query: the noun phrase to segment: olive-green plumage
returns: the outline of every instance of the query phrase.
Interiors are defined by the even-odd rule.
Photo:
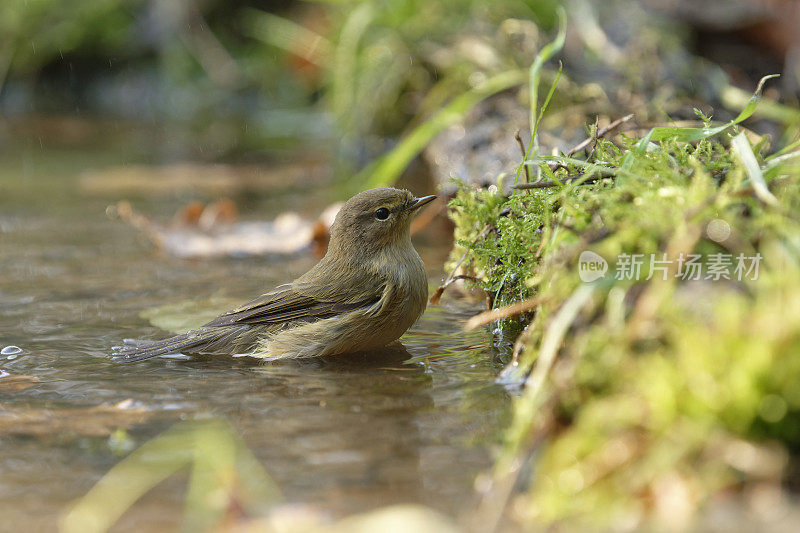
[[[435,197],[416,198],[408,191],[391,188],[365,190],[346,202],[337,215],[332,228],[328,251],[320,262],[294,282],[280,286],[240,307],[227,312],[199,328],[163,341],[137,343],[123,347],[113,354],[117,362],[133,362],[169,353],[246,355],[271,359],[331,355],[382,347],[398,339],[424,311],[427,298],[427,283],[422,262],[410,240],[410,222],[417,209]]]

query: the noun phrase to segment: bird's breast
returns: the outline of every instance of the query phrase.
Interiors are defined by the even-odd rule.
[[[379,279],[383,288],[382,295],[376,303],[368,307],[346,312],[337,316],[286,329],[263,340],[256,356],[269,358],[292,357],[303,357],[311,355],[327,355],[378,348],[397,340],[413,325],[425,309],[427,297],[427,281],[422,261],[409,242],[409,247],[389,247],[376,256],[351,267],[362,269],[359,278]]]
[[[422,261],[415,249],[410,244],[406,247],[388,248],[378,262],[387,286],[387,293],[392,300],[386,311],[400,318],[404,316],[403,325],[410,321],[406,326],[406,330],[421,315],[425,308],[427,297],[427,281]]]

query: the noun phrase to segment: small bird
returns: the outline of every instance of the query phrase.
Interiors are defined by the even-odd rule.
[[[326,254],[313,268],[293,282],[278,287],[237,308],[223,314],[197,329],[160,341],[127,341],[112,354],[114,361],[128,363],[173,353],[245,355],[267,359],[297,358],[334,355],[380,348],[398,339],[418,319],[427,305],[427,282],[422,261],[411,242],[410,223],[416,211],[434,199],[435,195],[417,198],[408,191],[391,188],[378,188],[362,192],[349,199],[340,209],[330,230],[330,243]]]

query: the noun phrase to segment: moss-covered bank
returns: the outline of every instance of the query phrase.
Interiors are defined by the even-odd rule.
[[[794,147],[769,155],[768,139],[740,132],[733,123],[715,128],[709,123],[696,129],[656,129],[643,139],[595,140],[585,160],[560,157],[535,160],[548,184],[503,195],[502,188],[462,189],[450,204],[458,241],[450,264],[477,278],[496,307],[527,299],[530,305],[512,362],[501,377],[510,384],[524,384],[487,499],[514,484],[507,510],[513,520],[524,525],[558,524],[568,527],[627,528],[660,523],[687,527],[707,502],[716,498],[751,494],[753,486],[779,488],[787,482],[800,450],[800,152]]]

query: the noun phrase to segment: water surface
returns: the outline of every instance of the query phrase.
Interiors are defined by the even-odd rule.
[[[229,421],[280,488],[288,502],[303,502],[337,516],[400,502],[422,502],[461,520],[472,509],[474,476],[490,466],[492,450],[508,412],[507,392],[493,381],[500,364],[485,331],[463,334],[459,328],[475,307],[446,300],[443,307],[431,308],[403,339],[406,351],[389,350],[372,356],[262,365],[230,358],[211,361],[154,359],[130,366],[109,362],[109,348],[125,337],[156,338],[165,334],[139,315],[144,310],[189,299],[221,298],[244,301],[304,272],[315,260],[308,256],[189,261],[158,255],[129,227],[106,216],[105,207],[120,198],[92,196],[78,186],[81,170],[131,162],[132,157],[124,152],[48,148],[34,141],[0,151],[0,346],[19,345],[23,353],[0,356],[0,451],[0,509],[4,522],[20,530],[52,529],[67,504],[85,493],[125,454],[109,435],[93,435],[91,414],[83,418],[80,409],[128,400],[148,413],[146,420],[132,425],[123,435],[130,448],[142,444],[179,421],[200,416],[217,416]],[[186,477],[173,477],[149,492],[117,525],[118,531],[171,529],[180,522]],[[320,210],[331,195],[319,190],[299,188],[248,200],[242,216],[252,219],[269,219],[283,209]],[[140,210],[166,217],[192,196],[187,195],[133,199]],[[432,285],[438,283],[443,252],[440,246],[422,247]],[[26,425],[27,412],[61,419],[49,433]],[[27,388],[2,387],[9,376],[31,376]]]

